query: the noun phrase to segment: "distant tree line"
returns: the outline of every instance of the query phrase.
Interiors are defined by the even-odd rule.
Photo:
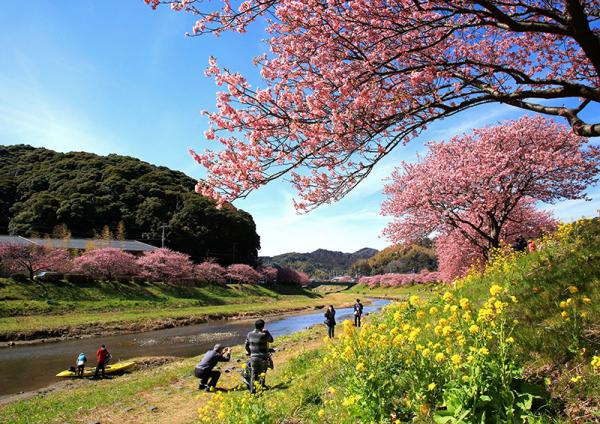
[[[256,264],[260,241],[251,215],[230,205],[219,209],[214,201],[192,192],[196,181],[180,172],[149,164],[134,158],[116,155],[101,156],[83,152],[59,153],[51,150],[24,145],[0,146],[0,233],[28,236],[41,236],[58,232],[74,237],[125,238],[142,240],[160,247],[164,225],[165,246],[190,255],[196,263],[213,257],[224,266],[234,263]]]

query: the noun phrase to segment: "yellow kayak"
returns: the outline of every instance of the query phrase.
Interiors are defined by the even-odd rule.
[[[105,374],[117,373],[125,371],[131,368],[135,365],[135,362],[121,362],[113,365],[107,365],[105,368]],[[57,374],[56,376],[65,378],[68,377],[77,377],[77,372],[66,370]],[[95,367],[87,367],[84,369],[83,376],[88,377],[95,375]]]

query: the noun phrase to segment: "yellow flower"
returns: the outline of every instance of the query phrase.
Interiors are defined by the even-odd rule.
[[[469,331],[471,334],[475,334],[479,331],[479,327],[476,325],[474,324],[469,327]]]
[[[490,287],[489,291],[492,297],[494,297],[503,292],[503,288],[500,286],[495,284]]]
[[[577,287],[573,286],[569,286],[568,289],[571,294],[579,293],[577,292],[579,291]]]
[[[419,319],[423,318],[425,315],[426,314],[422,311],[417,311],[416,314],[416,318]]]
[[[580,316],[583,318],[587,318],[588,314],[586,311],[584,311],[580,313]]]
[[[356,371],[360,372],[364,372],[366,369],[365,364],[363,362],[359,362],[356,366]]]
[[[355,396],[345,397],[342,403],[344,407],[352,406],[355,402],[355,398],[353,397]]]
[[[441,362],[444,361],[445,357],[444,353],[440,352],[435,355],[435,359],[437,362]]]
[[[514,343],[514,339],[513,337],[509,337],[506,339],[506,343],[510,344]]]
[[[511,301],[514,303],[518,303],[518,301],[516,297],[515,296],[511,296]]]
[[[450,292],[445,292],[442,298],[445,302],[449,302],[452,301],[453,297],[453,294]]]
[[[434,306],[432,306],[429,310],[429,314],[432,315],[433,315],[437,314],[438,310],[438,308]]]
[[[570,316],[569,315],[566,311],[562,311],[561,314],[561,316],[565,319],[566,319]]]
[[[442,335],[446,337],[452,333],[452,329],[451,327],[447,325],[448,326],[444,326],[442,330]]]
[[[428,357],[430,355],[431,351],[429,348],[425,348],[422,352],[423,357]]]
[[[469,380],[469,376],[467,375],[463,375],[461,379],[462,379],[463,382],[468,382]]]
[[[431,391],[435,389],[436,387],[436,383],[433,383],[433,382],[428,385],[428,390]]]
[[[559,304],[559,306],[561,309],[565,309],[567,306],[567,305],[565,301],[561,301]]]
[[[583,303],[587,304],[591,304],[592,302],[592,301],[589,297],[585,296],[582,299]]]
[[[417,295],[412,295],[409,300],[411,305],[416,306],[420,303],[420,297]]]
[[[462,363],[462,359],[460,355],[456,354],[453,354],[451,358],[451,362],[455,365],[460,365]]]
[[[479,349],[479,353],[484,356],[489,354],[489,350],[484,346]]]
[[[591,363],[591,365],[597,373],[600,369],[600,356],[593,356]]]
[[[325,411],[322,409],[321,408],[318,412],[318,416],[321,417],[323,417],[325,415]]]
[[[335,395],[336,391],[337,390],[333,387],[330,387],[329,386],[328,391],[331,395]]]
[[[580,375],[578,375],[574,377],[569,380],[574,383],[578,383],[582,378],[582,376]]]
[[[462,309],[466,309],[469,308],[470,302],[468,298],[461,298],[459,302],[460,306]]]
[[[572,298],[568,298],[566,301],[566,305],[569,306],[573,303],[573,299]]]

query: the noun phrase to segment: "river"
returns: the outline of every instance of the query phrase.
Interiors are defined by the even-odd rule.
[[[135,357],[148,356],[166,356],[191,357],[200,355],[211,348],[216,343],[235,345],[243,342],[247,333],[252,330],[254,320],[240,320],[228,321],[224,320],[189,326],[139,333],[78,339],[44,344],[24,345],[0,348],[0,397],[43,388],[59,380],[55,375],[74,363],[78,354],[83,351],[88,357],[88,363],[93,365],[96,350],[100,344],[105,344],[113,356],[112,363]],[[266,328],[276,337],[290,334],[323,322],[324,310],[316,312],[273,317],[266,319]],[[371,304],[365,306],[364,313],[376,312],[391,301],[375,298]],[[352,318],[352,308],[337,309],[336,319],[340,324],[342,320]]]

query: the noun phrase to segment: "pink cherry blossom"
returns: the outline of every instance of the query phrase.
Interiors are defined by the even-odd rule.
[[[153,7],[165,2],[177,11],[189,12],[198,18],[193,34],[242,32],[256,19],[266,17],[269,54],[255,58],[264,82],[254,88],[243,74],[220,68],[215,57],[210,59],[207,73],[221,89],[214,111],[206,112],[211,126],[206,137],[218,145],[193,155],[196,161],[209,171],[205,181],[196,187],[199,192],[227,202],[243,196],[272,180],[287,176],[299,193],[298,210],[302,211],[339,199],[361,182],[384,156],[421,133],[431,123],[480,105],[495,102],[564,119],[575,133],[582,136],[600,136],[599,117],[581,112],[600,100],[600,39],[597,22],[600,11],[600,0],[552,2],[540,0],[473,1],[417,0],[359,0],[348,2],[309,0],[246,0],[237,8],[228,0],[209,2],[197,0],[144,0]]]
[[[36,272],[43,271],[67,272],[71,269],[72,264],[67,251],[63,249],[50,249],[42,246],[32,245],[6,244],[0,246],[0,267],[7,272],[26,272],[31,280]]]
[[[153,251],[145,252],[137,261],[140,275],[153,281],[168,281],[170,282],[192,277],[194,269],[193,263],[188,255],[165,248],[161,248]]]
[[[75,269],[88,275],[94,277],[99,277],[111,279],[119,275],[134,275],[137,271],[136,256],[116,248],[107,247],[103,248],[95,249],[84,252],[80,257],[75,258],[74,263]]]
[[[195,265],[194,269],[195,277],[204,282],[210,283],[223,284],[226,282],[226,270],[221,266],[217,263],[213,261],[206,261],[199,264]]]
[[[261,276],[259,273],[250,266],[245,264],[233,264],[227,267],[226,277],[234,282],[240,283],[253,284],[257,283]]]

